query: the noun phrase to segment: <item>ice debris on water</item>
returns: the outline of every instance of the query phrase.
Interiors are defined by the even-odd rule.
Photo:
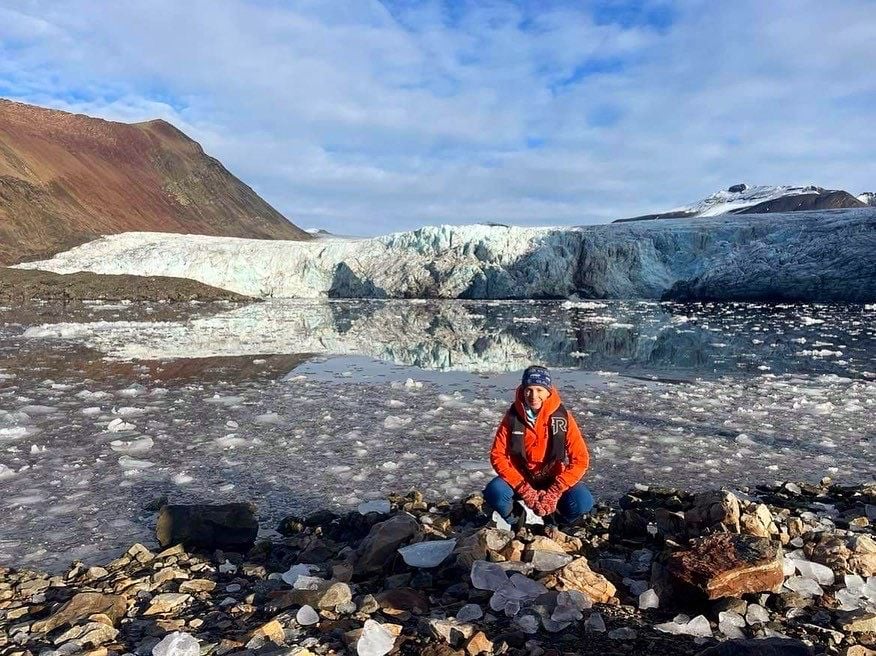
[[[177,631],[167,635],[159,642],[154,646],[151,652],[153,656],[199,656],[200,652],[200,646],[198,640],[189,634]]]
[[[126,422],[120,418],[115,418],[109,422],[106,428],[106,432],[119,432],[126,431],[135,430],[136,426],[133,424]]]
[[[453,551],[457,543],[456,539],[427,541],[412,544],[398,549],[399,554],[400,554],[408,566],[420,568],[429,568],[436,567],[442,563]]]
[[[394,636],[380,624],[374,620],[368,619],[364,624],[361,635],[357,642],[356,647],[358,656],[384,656],[393,649],[395,642]]]
[[[357,510],[360,514],[365,515],[371,512],[375,512],[381,514],[389,514],[391,510],[391,505],[389,500],[373,500],[361,503],[358,505]]]
[[[319,616],[315,609],[309,605],[304,605],[296,612],[296,622],[302,626],[310,626],[319,623]]]

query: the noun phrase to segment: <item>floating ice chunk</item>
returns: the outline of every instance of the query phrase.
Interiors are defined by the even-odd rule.
[[[588,632],[596,632],[600,633],[606,631],[606,626],[604,620],[599,612],[592,612],[585,622],[585,630]]]
[[[400,428],[407,425],[412,421],[412,417],[408,416],[400,416],[388,415],[383,422],[385,428],[391,430]]]
[[[42,405],[27,405],[19,409],[30,417],[51,414],[57,411],[58,409],[52,406]]]
[[[788,578],[784,584],[785,587],[805,597],[821,596],[824,594],[822,589],[818,583],[813,579],[797,576]]]
[[[110,442],[110,447],[114,452],[135,453],[147,451],[153,447],[154,443],[153,439],[149,436],[143,436],[143,437],[128,441],[118,440],[114,440]]]
[[[445,540],[427,541],[414,544],[398,549],[399,554],[401,555],[407,565],[419,568],[429,568],[438,566],[452,553],[457,543],[456,539]]]
[[[254,422],[258,424],[263,424],[267,425],[272,424],[278,424],[282,422],[282,418],[279,414],[272,412],[259,415],[254,418]]]
[[[653,588],[647,590],[639,595],[638,604],[640,609],[659,608],[659,598],[654,589]]]
[[[803,577],[814,580],[821,585],[829,586],[834,584],[835,577],[833,571],[828,567],[819,563],[802,560],[795,560],[794,563],[797,570]]]
[[[389,500],[373,500],[358,504],[357,510],[360,514],[365,515],[371,512],[374,512],[382,514],[388,514],[391,510],[391,504]]]
[[[126,470],[140,470],[150,468],[154,466],[153,462],[146,460],[139,460],[123,454],[118,461],[120,466]]]
[[[81,409],[80,413],[86,416],[95,416],[101,414],[102,410],[101,408],[96,406],[88,407]]]
[[[718,627],[720,632],[726,637],[730,639],[740,639],[746,637],[742,630],[746,625],[745,618],[739,613],[732,611],[721,611],[718,616],[719,620]]]
[[[184,472],[181,472],[176,474],[171,477],[171,482],[177,485],[184,485],[190,483],[194,480],[192,476]]]
[[[361,635],[357,642],[356,647],[358,656],[384,656],[393,649],[395,642],[394,636],[380,624],[371,619],[365,621]]]
[[[0,480],[5,480],[14,477],[17,473],[12,469],[7,466],[7,465],[0,463]]]
[[[111,412],[116,415],[120,417],[129,417],[140,416],[145,414],[146,410],[140,408],[128,406],[125,406],[117,408],[114,407]]]
[[[318,614],[312,606],[308,605],[303,605],[298,611],[296,615],[296,620],[299,625],[304,626],[310,626],[318,623],[320,619]]]
[[[106,432],[118,432],[134,430],[136,427],[135,425],[127,422],[120,418],[116,418],[109,422],[106,428]]]
[[[230,434],[214,440],[215,444],[223,449],[233,449],[247,444],[247,440],[240,438],[233,434]]]
[[[14,426],[12,427],[6,427],[0,428],[0,440],[7,441],[14,441],[22,438],[28,435],[30,431],[26,426]]]
[[[506,572],[497,564],[482,560],[474,561],[471,571],[470,576],[473,586],[478,589],[496,591],[505,586],[509,581]]]
[[[31,454],[38,454],[46,451],[47,449],[48,448],[44,445],[41,447],[35,444],[32,444],[30,451]]]
[[[177,631],[167,635],[159,642],[154,646],[151,652],[153,656],[199,656],[200,652],[200,645],[197,639],[186,633]]]

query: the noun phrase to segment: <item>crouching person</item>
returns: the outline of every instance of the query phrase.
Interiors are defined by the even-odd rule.
[[[524,372],[521,384],[516,390],[515,400],[503,418],[496,432],[490,455],[491,464],[498,475],[484,489],[484,500],[509,523],[514,524],[514,501],[519,498],[539,516],[548,516],[556,512],[564,522],[573,522],[593,507],[593,498],[589,490],[581,481],[589,465],[588,449],[574,418],[564,407],[557,389],[552,386],[550,374],[545,367],[530,366]]]

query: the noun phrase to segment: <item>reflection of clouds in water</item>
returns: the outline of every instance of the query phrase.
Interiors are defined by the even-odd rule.
[[[27,330],[26,338],[62,338],[80,342],[118,360],[158,360],[270,354],[364,355],[380,360],[428,369],[490,372],[518,370],[535,361],[556,367],[617,371],[645,375],[677,372],[701,375],[738,371],[819,372],[858,375],[874,371],[874,328],[861,318],[872,311],[856,306],[762,306],[738,304],[708,304],[701,306],[620,301],[600,302],[465,302],[347,301],[339,302],[274,300],[185,321],[151,322],[122,321],[48,324]]]

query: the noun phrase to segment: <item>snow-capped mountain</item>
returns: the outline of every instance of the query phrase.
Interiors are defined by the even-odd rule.
[[[80,271],[185,277],[248,295],[270,297],[527,299],[532,298],[616,298],[876,302],[876,210],[864,207],[850,210],[796,212],[754,216],[728,214],[677,220],[645,221],[565,228],[529,228],[477,225],[431,227],[369,239],[350,240],[330,239],[305,242],[256,240],[156,233],[130,233],[104,237],[46,260],[18,266],[66,273]]]
[[[668,211],[617,220],[621,222],[659,219],[713,216],[724,214],[748,214],[850,208],[866,206],[870,203],[841,190],[828,190],[814,185],[800,186],[778,186],[737,184],[692,204],[676,208]]]
[[[857,196],[857,200],[868,206],[876,206],[876,192],[865,192]]]

